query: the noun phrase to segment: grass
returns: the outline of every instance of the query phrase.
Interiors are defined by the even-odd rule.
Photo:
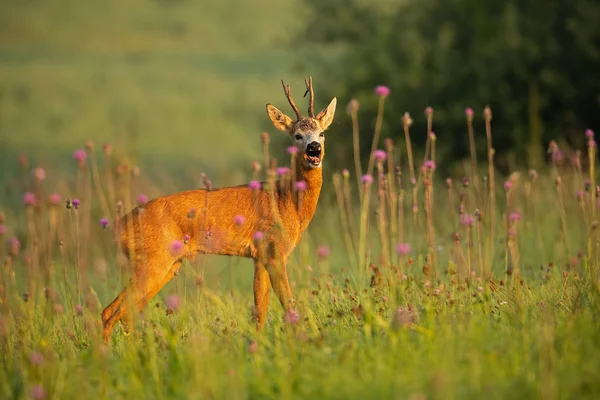
[[[3,270],[0,327],[0,392],[4,398],[277,398],[595,398],[599,392],[600,331],[596,320],[599,305],[597,203],[590,186],[594,171],[564,162],[557,147],[551,169],[525,174],[513,173],[505,182],[497,180],[496,229],[491,231],[490,187],[484,175],[465,167],[466,178],[444,182],[436,176],[433,140],[426,155],[432,161],[417,169],[414,185],[393,173],[400,158],[405,159],[403,139],[396,142],[385,141],[387,148],[374,162],[377,176],[388,177],[356,186],[351,174],[326,170],[325,192],[315,219],[293,255],[289,269],[300,320],[286,323],[280,307],[273,299],[265,333],[256,334],[250,318],[252,266],[249,260],[204,256],[182,268],[182,272],[153,300],[128,336],[118,328],[110,344],[102,343],[99,312],[119,291],[127,275],[108,229],[102,229],[98,219],[106,214],[99,199],[100,193],[121,193],[129,204],[140,193],[160,194],[169,183],[122,173],[114,154],[107,156],[96,148],[83,165],[59,170],[43,181],[35,180],[29,170],[9,183],[42,199],[59,187],[63,195],[82,199],[78,210],[41,201],[26,207],[16,200],[4,207]],[[90,171],[99,170],[101,179],[94,181]],[[21,248],[14,247],[13,235],[20,240]],[[108,213],[113,213],[115,201],[110,201]],[[590,159],[596,163],[592,146]]]

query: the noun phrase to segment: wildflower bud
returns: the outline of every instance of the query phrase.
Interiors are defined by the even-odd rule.
[[[261,136],[261,140],[263,143],[264,144],[268,144],[270,138],[268,133],[266,132],[262,132]]]
[[[87,139],[84,145],[84,146],[87,152],[91,154],[93,152],[94,148],[94,143],[91,139]]]
[[[432,116],[434,111],[432,107],[428,106],[427,108],[426,106],[425,113],[424,111],[425,115],[425,116],[430,117]]]
[[[387,138],[384,140],[384,144],[387,151],[390,152],[392,151],[394,146],[393,141],[391,138]]]
[[[349,171],[347,169],[343,169],[342,171],[342,175],[344,179],[349,179],[350,175]]]
[[[44,169],[39,167],[34,169],[33,168],[32,174],[36,181],[39,182],[43,181],[46,177],[46,173]]]
[[[363,184],[368,185],[372,184],[373,180],[373,177],[370,175],[367,174],[363,175],[361,179],[363,183]]]
[[[402,119],[404,127],[406,128],[411,126],[413,122],[413,121],[408,112],[405,112]]]
[[[534,182],[537,180],[538,175],[536,170],[534,169],[530,169],[529,172],[530,179]]]
[[[376,161],[381,162],[382,162],[386,159],[387,155],[387,153],[383,150],[376,150],[374,153],[374,157]]]
[[[448,189],[452,189],[453,187],[453,180],[449,177],[447,178],[446,178],[445,182],[447,186]]]
[[[350,114],[358,112],[359,108],[360,105],[358,100],[357,99],[353,99],[348,103],[347,110],[348,114]]]
[[[490,107],[488,106],[487,105],[484,109],[483,115],[485,120],[487,121],[491,121],[492,119],[492,112]]]
[[[557,176],[555,180],[556,187],[557,186],[561,186],[562,184],[562,178],[559,176]]]
[[[111,155],[113,150],[111,144],[107,143],[106,142],[103,146],[103,150],[106,157],[109,157]]]
[[[589,192],[591,189],[591,181],[589,179],[585,179],[584,184],[584,188],[586,192]]]
[[[254,172],[257,172],[261,170],[261,164],[259,162],[253,161],[251,165]]]
[[[19,157],[19,163],[22,168],[27,168],[29,164],[29,161],[26,155],[24,154],[20,154]]]
[[[79,209],[80,204],[80,200],[76,198],[72,200],[72,204],[74,209]]]

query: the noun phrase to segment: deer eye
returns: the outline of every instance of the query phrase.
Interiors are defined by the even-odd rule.
[[[321,132],[319,136],[322,137],[326,136],[325,135],[324,132]]]
[[[302,136],[298,134],[296,134],[295,137],[296,140],[301,140],[302,138]]]

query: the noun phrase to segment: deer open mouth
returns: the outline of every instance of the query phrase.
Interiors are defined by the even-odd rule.
[[[321,159],[321,151],[317,150],[310,150],[305,153],[305,158],[309,164],[309,165],[313,166],[317,166],[320,165]]]

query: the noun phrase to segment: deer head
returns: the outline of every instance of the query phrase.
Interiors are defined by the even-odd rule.
[[[277,129],[288,133],[298,149],[298,158],[303,168],[308,169],[320,168],[325,152],[325,136],[324,131],[329,127],[333,120],[337,101],[335,97],[332,100],[329,105],[315,116],[314,113],[314,94],[312,86],[312,78],[305,79],[306,89],[305,95],[309,94],[309,101],[308,116],[304,118],[293,100],[290,93],[290,87],[285,85],[284,81],[282,80],[284,92],[291,106],[297,115],[295,121],[271,104],[266,104],[267,112],[270,119],[273,124]]]

